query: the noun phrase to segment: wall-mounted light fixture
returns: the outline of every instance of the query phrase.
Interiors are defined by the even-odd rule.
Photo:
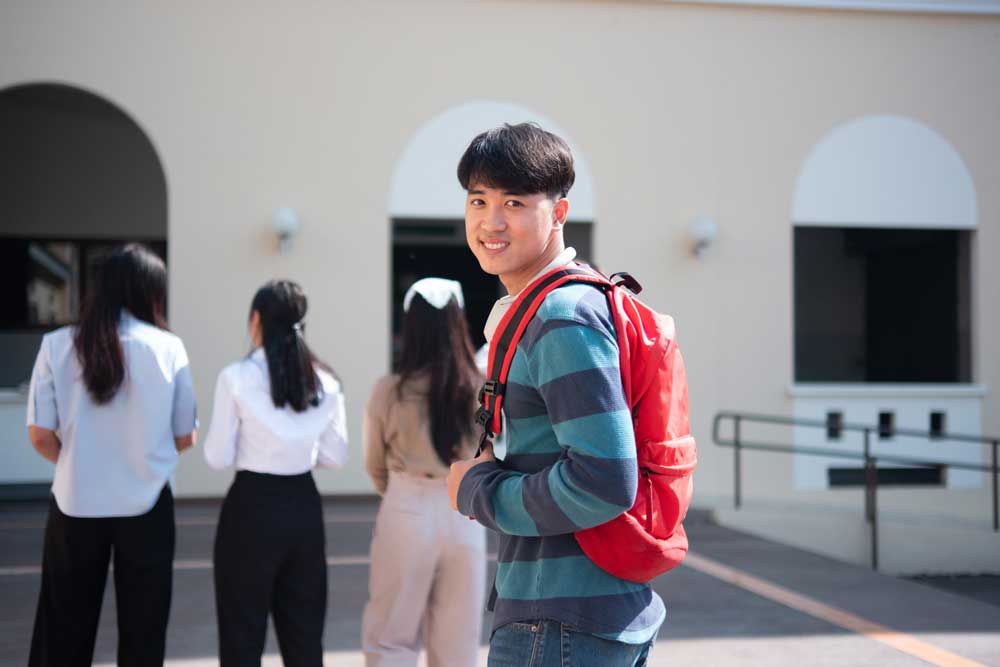
[[[692,252],[696,258],[700,258],[704,252],[716,238],[718,230],[717,225],[711,217],[705,216],[698,216],[690,225],[689,230],[692,241]]]
[[[273,229],[278,238],[278,245],[280,254],[285,254],[291,249],[291,240],[299,230],[301,226],[301,222],[295,210],[289,207],[281,207],[274,212],[272,222]]]

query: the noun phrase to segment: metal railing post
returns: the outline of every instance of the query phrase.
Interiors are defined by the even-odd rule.
[[[738,510],[741,506],[741,453],[740,437],[741,417],[736,415],[734,418],[734,506]]]
[[[1000,532],[1000,502],[998,502],[998,471],[998,446],[1000,446],[1000,441],[994,440],[992,443],[992,484],[993,506],[993,526],[995,532]]]
[[[877,479],[876,460],[871,456],[870,445],[870,429],[864,429],[864,438],[865,484],[866,489],[865,498],[865,508],[866,518],[870,525],[871,535],[871,565],[873,570],[878,570],[878,532],[877,509]]]

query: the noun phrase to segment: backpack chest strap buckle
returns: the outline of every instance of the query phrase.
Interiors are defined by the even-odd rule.
[[[485,396],[489,396],[498,397],[503,395],[504,387],[498,380],[487,380],[480,390],[478,397],[480,404],[484,404]]]
[[[483,407],[479,407],[475,414],[475,422],[480,426],[487,427],[492,422],[493,416],[493,412]]]

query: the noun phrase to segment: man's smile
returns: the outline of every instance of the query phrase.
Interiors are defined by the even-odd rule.
[[[481,240],[480,245],[490,252],[499,252],[507,248],[510,244],[509,242],[497,240]]]

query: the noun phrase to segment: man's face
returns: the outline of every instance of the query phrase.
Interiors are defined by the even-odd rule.
[[[473,184],[468,191],[465,214],[467,243],[485,272],[499,276],[510,293],[519,292],[532,277],[554,259],[563,248],[561,231],[569,205],[565,198],[555,199],[543,193],[529,194],[517,194],[494,188]]]

